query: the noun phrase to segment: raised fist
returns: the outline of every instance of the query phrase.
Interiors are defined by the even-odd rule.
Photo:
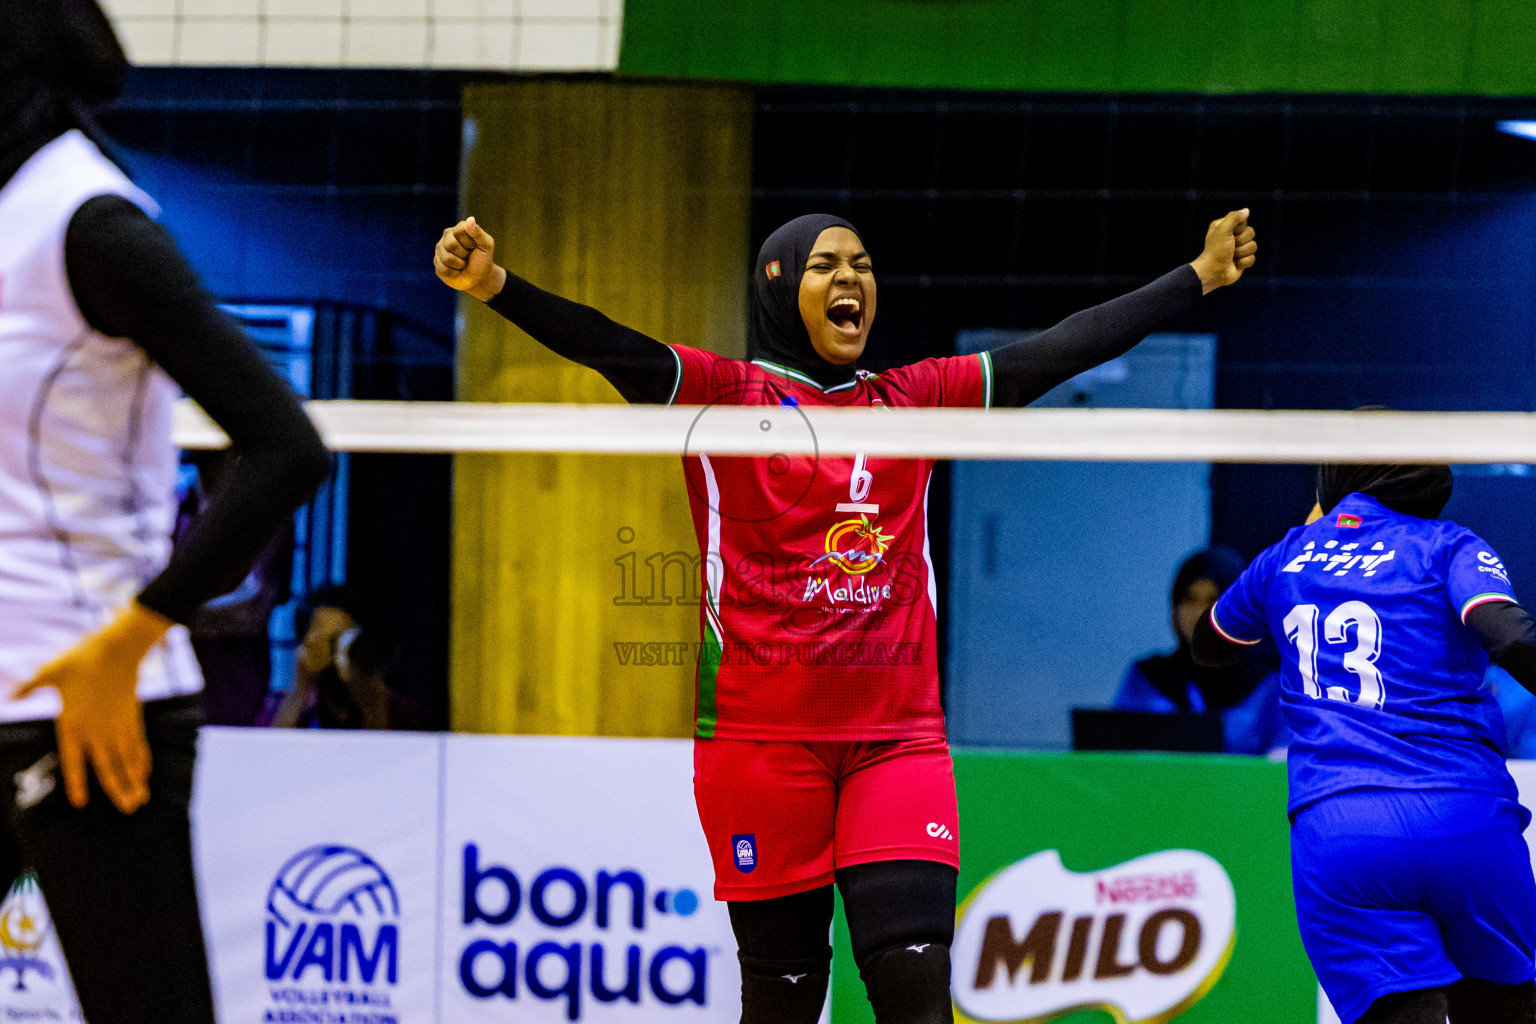
[[[1249,209],[1230,211],[1223,217],[1210,223],[1205,240],[1205,249],[1191,264],[1201,279],[1204,293],[1236,282],[1255,261],[1257,246],[1254,229],[1248,224]]]
[[[505,271],[494,263],[494,239],[471,217],[444,231],[434,249],[434,266],[437,276],[445,283],[456,290],[464,291],[483,301],[487,301],[500,291],[505,281]]]

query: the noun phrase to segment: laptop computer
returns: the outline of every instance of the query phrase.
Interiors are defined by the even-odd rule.
[[[1096,708],[1073,708],[1072,713],[1073,749],[1079,751],[1133,751],[1222,752],[1225,746],[1222,720],[1220,714],[1162,713]]]

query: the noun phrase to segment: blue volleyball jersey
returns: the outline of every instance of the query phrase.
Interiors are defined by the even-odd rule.
[[[1505,567],[1490,546],[1471,531],[1447,521],[1422,519],[1392,511],[1367,495],[1350,494],[1318,522],[1290,530],[1283,540],[1261,553],[1211,609],[1212,623],[1225,638],[1243,644],[1259,643],[1266,632],[1274,638],[1282,657],[1282,710],[1293,737],[1288,756],[1291,812],[1334,793],[1363,787],[1471,790],[1516,797],[1516,788],[1506,768],[1503,721],[1490,686],[1483,684],[1489,658],[1464,618],[1479,603],[1516,600]]]

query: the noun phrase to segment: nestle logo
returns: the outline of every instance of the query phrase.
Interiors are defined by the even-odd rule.
[[[1108,883],[1101,879],[1096,881],[1096,902],[1100,904],[1107,902],[1113,904],[1164,901],[1179,899],[1192,899],[1198,895],[1196,880],[1192,871],[1175,875],[1131,875],[1112,878]]]

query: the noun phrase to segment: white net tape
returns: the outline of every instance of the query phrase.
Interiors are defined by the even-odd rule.
[[[419,453],[553,452],[630,454],[805,455],[1092,461],[1196,461],[1266,463],[1360,462],[1536,463],[1536,414],[1103,409],[967,410],[933,409],[892,410],[725,406],[689,407],[333,401],[315,401],[306,406],[330,447],[337,451]],[[174,438],[184,448],[215,448],[228,443],[222,433],[190,402],[178,406]]]

